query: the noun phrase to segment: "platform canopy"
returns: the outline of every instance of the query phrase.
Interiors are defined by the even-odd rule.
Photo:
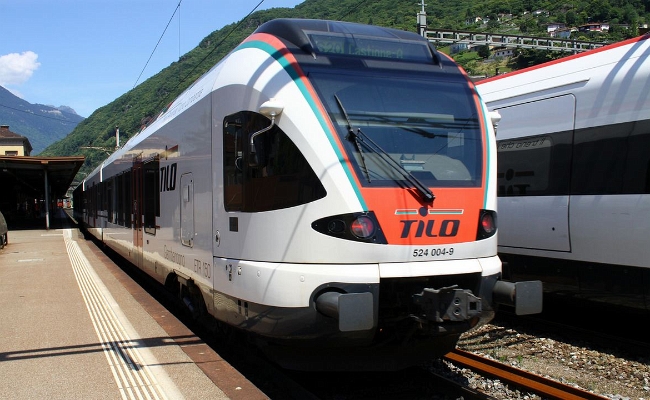
[[[43,201],[47,204],[65,197],[77,173],[85,161],[84,156],[59,157],[5,156],[0,156],[0,209],[10,221],[22,212],[33,211],[31,210],[22,210],[23,203]],[[49,229],[49,206],[39,212],[45,213],[46,221],[46,228]]]

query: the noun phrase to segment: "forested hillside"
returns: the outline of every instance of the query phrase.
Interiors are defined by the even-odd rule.
[[[130,137],[134,135],[178,95],[264,22],[277,18],[312,18],[350,21],[397,28],[416,32],[416,15],[422,8],[413,0],[307,0],[292,9],[278,8],[255,12],[243,20],[226,26],[206,37],[192,50],[154,76],[95,112],[81,123],[68,136],[45,149],[41,154],[47,156],[85,155],[86,162],[80,173],[89,172],[108,155],[104,152],[80,147],[115,147],[115,127],[119,125],[122,145]],[[612,42],[638,35],[638,25],[648,21],[650,14],[650,0],[624,1],[566,1],[482,0],[441,0],[434,2],[426,2],[427,23],[430,28],[436,28],[514,33],[522,32],[528,35],[546,35],[546,25],[552,21],[574,26],[596,21],[610,22],[610,33],[575,33],[583,40],[595,40],[603,42]],[[524,66],[559,56],[522,52],[519,62],[525,59]],[[464,59],[461,53],[458,58],[469,71],[477,64],[476,56]],[[509,64],[513,68],[520,66],[515,59]]]

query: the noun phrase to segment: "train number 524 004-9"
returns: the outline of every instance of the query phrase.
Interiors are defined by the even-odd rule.
[[[434,257],[449,255],[453,255],[454,251],[453,247],[449,248],[439,248],[425,249],[419,248],[413,250],[413,257],[425,257],[429,256]]]

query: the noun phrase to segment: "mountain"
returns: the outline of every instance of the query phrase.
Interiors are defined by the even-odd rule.
[[[65,138],[84,118],[78,115],[72,108],[65,106],[57,107],[39,104],[32,104],[14,95],[0,85],[0,124],[9,126],[11,131],[28,138],[33,149],[32,155],[36,155],[50,145]]]
[[[277,18],[312,18],[358,22],[416,32],[416,16],[422,6],[413,0],[307,0],[292,9],[286,8],[274,8],[253,13],[239,22],[228,25],[210,34],[193,49],[166,68],[110,103],[98,109],[74,129],[68,136],[45,149],[42,154],[51,156],[86,155],[86,162],[79,172],[88,173],[108,156],[104,152],[80,147],[115,148],[115,126],[120,127],[121,143],[125,143],[177,96],[264,22]],[[617,27],[616,36],[607,37],[600,33],[576,33],[576,38],[582,40],[616,41],[638,33],[635,27],[640,23],[650,20],[650,0],[618,0],[614,2],[595,2],[588,0],[574,0],[568,3],[563,0],[512,0],[506,3],[495,0],[440,0],[426,7],[428,27],[432,28],[504,33],[524,32],[528,35],[548,36],[547,27],[550,22],[564,22],[573,26],[597,20],[610,22]],[[529,51],[519,55],[513,64],[513,69],[548,60],[548,56],[540,56]],[[454,56],[470,74],[472,59],[467,65]],[[474,23],[479,19],[490,22],[486,24]],[[632,27],[629,31],[618,27],[626,25]],[[509,16],[501,21],[501,16]]]

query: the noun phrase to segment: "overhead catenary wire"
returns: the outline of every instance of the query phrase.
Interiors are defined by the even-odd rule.
[[[264,0],[260,0],[257,5],[228,32],[203,58],[189,71],[182,77],[179,75],[178,83],[168,93],[174,93],[177,88],[191,76],[197,68],[201,67],[205,60],[209,58],[240,26],[244,24],[249,17],[266,1]],[[343,20],[362,5],[369,0],[361,0],[355,5],[351,7],[338,18]],[[171,22],[171,21],[179,10],[182,0],[180,0],[158,42],[159,44]],[[154,108],[156,110],[161,108],[162,104],[167,103],[167,97],[163,97]],[[158,43],[150,55],[147,64],[155,52],[158,45]],[[146,67],[146,64],[138,79],[139,80]],[[179,23],[179,42],[180,40],[180,21]],[[179,60],[180,58],[180,43],[179,45]],[[137,80],[134,87],[137,85]]]
[[[205,60],[209,58],[240,26],[263,4],[265,0],[260,0],[256,6],[242,19],[206,54],[195,66],[182,77],[179,75],[179,81],[169,93],[173,93],[176,89],[192,75],[197,68],[201,67]],[[171,21],[179,10],[182,0],[180,0],[158,42],[158,43],[152,52],[147,63],[149,62],[166,31]],[[343,20],[362,5],[369,0],[361,0],[355,5],[351,7],[338,18]],[[160,109],[161,105],[167,101],[165,96],[153,109]],[[146,64],[138,79],[134,85],[134,89],[139,80],[147,65]],[[179,43],[180,41],[180,21],[179,23]],[[180,43],[179,45],[179,60],[180,58]],[[179,68],[179,73],[180,75],[180,66]]]
[[[161,41],[170,25],[174,17],[179,10],[182,2],[182,0],[179,0],[179,1],[163,32],[158,40],[158,41],[151,53],[148,60],[147,61],[136,81],[134,84],[133,88],[135,88],[143,73]],[[179,45],[179,54],[180,52],[180,43]],[[180,26],[179,25],[179,30],[180,30]]]
[[[204,62],[229,38],[241,25],[245,23],[248,18],[263,4],[265,0],[260,0],[258,4],[242,19],[209,51],[189,72],[188,71],[182,79],[179,75],[179,80],[177,84],[169,93],[173,93],[178,87],[192,75],[197,68],[201,67]],[[356,5],[352,6],[345,12],[340,15],[339,20],[343,20],[361,6],[369,0],[360,0]],[[162,104],[166,103],[166,96],[153,108],[156,109],[161,109]]]
[[[218,43],[182,78],[180,78],[178,82],[169,93],[173,93],[177,88],[191,76],[194,71],[202,65],[204,61],[210,57],[221,45],[226,40],[249,18],[251,14],[255,12],[264,2],[266,0],[261,0],[246,16],[223,37],[219,43]],[[161,105],[167,101],[165,96],[156,106],[154,109],[160,109]]]
[[[369,0],[360,0],[357,4],[352,6],[344,13],[337,19],[339,20],[343,20],[351,14],[362,5],[368,1]]]
[[[218,49],[223,42],[240,26],[249,18],[251,14],[257,10],[264,2],[266,0],[261,0],[236,26],[232,28],[220,42],[204,57],[186,74],[184,78],[179,77],[179,81],[178,82],[169,93],[173,93],[178,87],[182,83],[217,49]],[[176,13],[180,14],[179,10],[183,0],[179,0],[177,6],[159,39],[142,71],[133,87],[134,89],[156,50]],[[164,96],[153,109],[160,109],[162,104],[166,101],[166,96]],[[180,58],[180,21],[179,23],[179,60]],[[179,68],[179,75],[180,73],[180,66]]]

